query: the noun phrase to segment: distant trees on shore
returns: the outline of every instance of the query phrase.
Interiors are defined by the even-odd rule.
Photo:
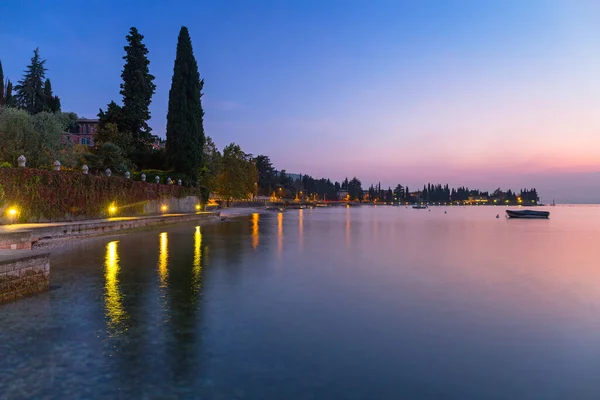
[[[184,185],[201,188],[205,202],[213,193],[229,202],[235,199],[259,196],[321,200],[334,200],[341,196],[351,201],[390,203],[415,202],[444,203],[448,202],[503,203],[536,203],[540,200],[536,189],[522,189],[519,193],[497,189],[492,193],[464,187],[451,188],[447,185],[429,183],[416,191],[410,191],[406,185],[397,184],[395,188],[382,188],[381,184],[371,185],[365,190],[361,181],[356,177],[339,182],[326,178],[314,178],[308,175],[290,175],[284,170],[275,169],[268,156],[247,154],[238,144],[230,143],[221,152],[204,130],[204,111],[201,103],[204,80],[200,75],[189,32],[185,26],[181,28],[178,36],[168,106],[166,134],[166,149],[156,145],[156,140],[148,123],[151,117],[149,109],[156,90],[155,78],[150,71],[149,51],[144,42],[144,36],[132,26],[126,36],[119,94],[121,98],[120,103],[112,101],[99,111],[99,120],[93,148],[61,142],[61,134],[70,130],[78,117],[73,113],[61,113],[61,99],[54,94],[50,79],[46,77],[46,61],[36,49],[22,77],[14,88],[10,80],[6,79],[0,61],[0,160],[14,165],[18,156],[24,153],[31,167],[48,167],[57,158],[65,166],[88,164],[91,173],[99,173],[110,167],[114,172],[158,170],[181,177]]]

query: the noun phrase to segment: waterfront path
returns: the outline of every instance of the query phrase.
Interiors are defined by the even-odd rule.
[[[166,220],[170,219],[174,221],[183,217],[206,214],[211,215],[216,215],[212,212],[197,212],[195,213],[178,213],[147,216],[114,217],[110,218],[70,221],[65,221],[42,223],[32,223],[14,224],[0,225],[0,234],[10,232],[25,230],[43,229],[67,226],[90,224],[103,224],[124,221],[156,220],[158,218]]]
[[[31,223],[4,225],[0,226],[0,242],[2,248],[16,248],[12,245],[26,242],[33,243],[45,242],[63,239],[76,238],[101,235],[118,231],[137,229],[146,227],[205,220],[215,220],[219,214],[212,212],[194,212],[196,213],[166,214],[147,216],[117,217],[102,219],[41,223]],[[29,239],[22,238],[23,234],[28,234]]]

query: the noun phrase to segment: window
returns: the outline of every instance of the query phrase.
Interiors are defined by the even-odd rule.
[[[80,139],[80,144],[90,146],[91,144],[90,138],[84,137]]]

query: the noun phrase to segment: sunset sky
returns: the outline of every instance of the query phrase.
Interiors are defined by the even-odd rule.
[[[221,147],[235,141],[248,153],[268,155],[278,169],[338,180],[357,175],[365,186],[379,181],[387,187],[401,183],[416,188],[428,181],[485,188],[537,186],[545,202],[600,202],[600,1],[494,1],[311,1],[145,1],[85,0],[26,1],[8,0],[0,1],[0,55],[6,76],[16,82],[36,46],[47,60],[48,74],[65,110],[93,118],[110,100],[118,100],[125,34],[135,25],[145,37],[157,89],[151,108],[153,132],[164,137],[167,105],[177,37],[181,24],[189,28],[204,85],[205,131]]]

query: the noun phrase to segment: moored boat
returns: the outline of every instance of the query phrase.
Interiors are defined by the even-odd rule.
[[[416,204],[411,207],[414,209],[426,209],[427,207],[427,205],[420,204]]]
[[[550,214],[548,211],[525,210],[520,210],[516,211],[512,210],[506,210],[507,217],[510,218],[536,219],[548,219]]]

